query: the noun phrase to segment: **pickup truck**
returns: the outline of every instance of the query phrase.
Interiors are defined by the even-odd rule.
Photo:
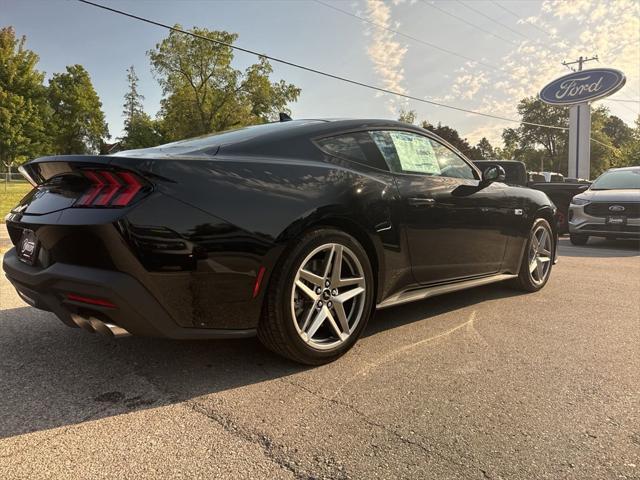
[[[558,209],[558,229],[559,233],[568,233],[568,225],[567,220],[570,200],[576,195],[586,190],[589,186],[590,182],[572,179],[566,179],[557,182],[558,178],[563,179],[560,175],[550,177],[552,181],[545,181],[545,176],[541,174],[529,174],[524,163],[519,161],[509,160],[477,160],[472,162],[482,171],[491,166],[501,166],[505,171],[506,176],[505,183],[523,186],[542,191],[548,196]]]

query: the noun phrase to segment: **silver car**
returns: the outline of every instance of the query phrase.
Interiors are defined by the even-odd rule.
[[[613,238],[633,238],[640,239],[640,166],[610,169],[599,176],[587,190],[572,198],[569,208],[569,228],[571,244],[582,245],[586,244],[590,236]]]

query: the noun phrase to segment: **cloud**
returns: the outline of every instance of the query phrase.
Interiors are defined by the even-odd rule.
[[[367,49],[368,56],[373,62],[375,71],[382,81],[382,86],[387,89],[403,93],[407,93],[404,83],[404,71],[402,64],[407,52],[407,47],[394,40],[394,33],[373,26],[367,31],[371,39]],[[398,28],[398,24],[392,24],[390,6],[381,0],[367,0],[365,14],[367,19],[376,24],[382,25],[387,28]],[[394,96],[388,100],[388,106],[391,113],[396,114],[400,107],[405,106],[406,102]]]
[[[572,61],[580,56],[598,54],[601,65],[591,61],[585,68],[600,66],[618,68],[627,74],[627,85],[614,97],[638,99],[640,95],[640,2],[633,0],[618,0],[610,2],[599,0],[546,0],[542,3],[539,14],[528,18],[527,21],[558,33],[553,37],[544,37],[539,40],[523,40],[510,52],[501,59],[503,72],[483,71],[481,67],[476,67],[473,76],[465,66],[458,70],[451,89],[445,98],[449,100],[467,100],[456,104],[510,118],[518,118],[516,107],[521,98],[536,95],[545,84],[568,71],[561,64],[563,60]],[[505,124],[501,126],[499,121],[478,120],[480,126],[465,135],[473,142],[484,136],[499,141],[499,133],[503,127],[517,124]],[[633,108],[614,102],[605,103],[613,113],[629,121],[633,120]]]

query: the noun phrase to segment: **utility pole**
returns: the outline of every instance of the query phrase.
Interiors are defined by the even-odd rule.
[[[563,65],[571,70],[575,72],[575,68],[571,67],[571,65],[578,64],[578,70],[576,71],[582,71],[583,64],[588,62],[591,61],[599,61],[598,57],[596,54],[594,57],[588,58],[581,56],[580,56],[578,60],[571,62],[562,61],[562,65]]]
[[[591,112],[589,102],[570,106],[569,117],[569,140],[568,177],[583,178],[588,179],[590,174],[590,147],[591,125]],[[583,70],[583,64],[592,61],[599,61],[597,54],[589,58],[580,56],[578,60],[570,62],[563,61],[561,64],[575,72]],[[577,70],[571,66],[576,64],[578,66]]]

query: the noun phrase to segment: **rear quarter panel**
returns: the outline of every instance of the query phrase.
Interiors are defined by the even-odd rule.
[[[355,170],[349,166],[320,161],[250,157],[216,157],[208,159],[192,159],[145,161],[145,171],[166,181],[156,181],[156,193],[185,205],[179,211],[192,213],[187,216],[177,213],[169,215],[165,208],[149,210],[149,206],[139,208],[126,217],[132,226],[157,226],[173,230],[196,246],[201,256],[195,271],[204,273],[196,283],[203,297],[216,290],[205,284],[225,275],[235,275],[235,281],[227,284],[225,300],[240,302],[251,300],[253,283],[260,266],[267,267],[263,285],[267,283],[283,252],[304,230],[316,225],[349,225],[366,237],[361,243],[368,243],[378,270],[378,297],[395,288],[395,284],[404,281],[401,275],[387,275],[388,271],[402,270],[411,273],[406,249],[401,248],[402,237],[395,220],[397,191],[391,175],[372,169]],[[194,286],[194,274],[189,274],[184,280]],[[206,269],[219,274],[206,276]],[[167,280],[166,289],[171,290],[171,281]],[[113,159],[118,163],[126,159]]]

